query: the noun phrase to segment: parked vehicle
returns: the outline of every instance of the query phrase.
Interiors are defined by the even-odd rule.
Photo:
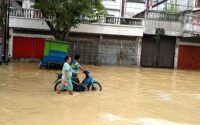
[[[52,50],[50,51],[48,56],[44,56],[41,60],[39,64],[39,68],[45,67],[49,67],[53,66],[56,67],[54,66],[61,68],[62,68],[62,67],[64,63],[64,58],[66,57],[67,53],[65,52],[54,50]]]

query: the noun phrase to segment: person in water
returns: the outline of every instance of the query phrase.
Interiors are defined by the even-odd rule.
[[[69,65],[71,62],[71,58],[70,56],[66,56],[65,58],[65,62],[62,69],[62,84],[57,91],[57,94],[60,94],[63,90],[67,90],[71,95],[73,95],[73,91],[72,78],[72,69],[70,65]]]
[[[78,76],[78,73],[81,68],[82,71],[86,71],[81,67],[80,63],[79,65],[80,56],[81,55],[77,54],[74,56],[74,60],[71,65],[71,66],[73,70],[72,71],[72,76],[75,80],[76,82],[80,83]]]

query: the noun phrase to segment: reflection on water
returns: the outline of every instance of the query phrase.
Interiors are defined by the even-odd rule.
[[[90,70],[96,80],[97,79],[103,85],[103,92],[87,92],[74,95],[76,96],[71,96],[67,93],[65,93],[58,95],[54,92],[52,84],[56,77],[56,74],[59,70],[38,69],[37,64],[15,63],[6,66],[4,65],[0,66],[0,125],[65,125],[70,123],[73,125],[200,125],[200,72],[162,69],[140,68],[106,67],[84,66]],[[83,74],[80,75],[81,79],[83,79]]]

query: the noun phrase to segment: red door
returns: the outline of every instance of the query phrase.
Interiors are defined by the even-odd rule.
[[[192,65],[193,69],[197,69],[200,70],[200,47],[195,47],[193,55],[193,61]]]
[[[183,69],[189,69],[200,70],[200,47],[192,46],[187,46],[181,45],[179,48],[178,64],[178,68]]]
[[[44,46],[45,40],[41,38],[32,38],[18,37],[14,37],[13,44],[13,58],[41,58],[43,56],[44,50]]]
[[[45,40],[42,38],[36,38],[38,39],[34,39],[34,57],[37,58],[42,58],[44,54]]]

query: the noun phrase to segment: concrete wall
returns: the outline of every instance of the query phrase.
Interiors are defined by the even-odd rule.
[[[113,15],[117,17],[120,17],[121,15],[122,4],[122,0],[108,1],[104,0],[103,3],[108,12],[109,15]],[[131,17],[136,14],[144,10],[145,9],[145,5],[144,3],[132,2],[125,2],[125,11],[124,9],[125,13],[125,17]]]
[[[70,31],[75,32],[88,33],[103,34],[116,35],[133,36],[143,36],[143,27],[141,26],[128,26],[107,24],[82,24],[77,28],[75,28]]]
[[[99,34],[103,34],[118,35],[135,36],[143,36],[143,26],[126,25],[108,24],[97,23],[95,24],[80,24],[78,28],[72,28],[71,31],[72,32],[86,33]],[[33,29],[41,30],[45,30],[49,31],[49,28],[44,20],[35,18],[29,18],[31,19],[16,17],[11,17],[10,20],[10,27],[13,28]]]
[[[117,10],[111,9],[107,9],[108,15],[111,16],[120,17],[121,15],[120,14],[120,10],[116,9]]]
[[[103,4],[107,10],[109,15],[113,15],[117,17],[120,17],[121,13],[121,1],[123,0],[114,0],[116,1],[108,0],[103,0]]]
[[[45,30],[49,30],[49,28],[46,23],[43,19],[35,18],[31,18],[29,19],[21,17],[10,17],[9,27],[10,26],[12,28],[17,28],[30,29]]]
[[[140,12],[142,12],[145,8],[145,4],[143,3],[127,2],[126,5],[125,12],[125,16],[128,17],[133,17],[133,15],[135,15]]]
[[[22,7],[23,8],[28,9],[32,8],[33,3],[31,2],[29,1],[31,0],[23,0]]]
[[[103,0],[103,4],[107,10],[109,15],[113,15],[117,17],[120,17],[121,15],[122,4],[122,0]],[[142,11],[143,9],[144,11],[144,3],[131,2],[127,2],[125,8],[125,12],[128,12],[124,15],[128,15],[126,16],[131,17],[131,15],[135,14]],[[29,1],[31,0],[23,0],[22,4],[22,8],[28,9],[33,8],[31,7],[35,4],[32,2]]]
[[[195,34],[200,34],[200,26],[198,25],[193,24],[189,23],[188,23],[184,25],[184,29],[183,29],[185,33],[184,36],[185,37],[190,37],[194,35]]]
[[[144,34],[149,34],[154,35],[156,30],[156,28],[163,28],[165,31],[165,35],[174,36],[182,36],[183,28],[183,23],[176,21],[178,22],[172,21],[166,21],[150,20],[146,19],[145,22],[144,30]]]

